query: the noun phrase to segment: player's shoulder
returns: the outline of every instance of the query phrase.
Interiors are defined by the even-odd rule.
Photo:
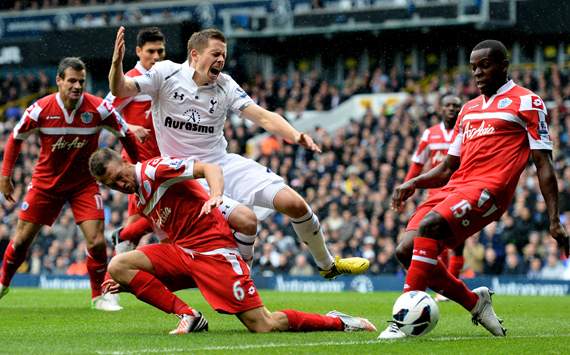
[[[474,111],[478,111],[482,110],[483,106],[483,97],[484,96],[480,95],[466,102],[462,107],[459,113],[459,117],[462,117]]]
[[[165,75],[170,75],[175,72],[180,70],[182,68],[182,64],[173,62],[174,61],[168,60],[164,60],[154,64],[152,68],[149,72],[154,71],[161,73]]]
[[[84,92],[83,97],[83,102],[88,104],[92,104],[93,105],[98,106],[102,103],[103,99],[97,96],[87,92]]]
[[[224,73],[220,73],[220,74],[216,82],[219,86],[221,86],[225,88],[229,88],[233,86],[238,86],[238,85],[235,81],[231,76],[231,75]]]
[[[546,106],[544,102],[540,96],[531,90],[516,84],[512,91],[512,96],[516,96],[519,102],[519,111],[540,111],[546,114]]]
[[[428,130],[430,134],[436,134],[441,133],[441,123],[438,123],[426,129],[427,132]]]
[[[39,99],[32,105],[30,106],[38,106],[42,108],[44,108],[49,105],[52,104],[57,104],[57,99],[56,97],[57,93],[54,93],[43,97]]]

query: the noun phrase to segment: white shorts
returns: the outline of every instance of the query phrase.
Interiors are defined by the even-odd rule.
[[[286,186],[285,185],[283,178],[253,160],[245,158],[236,154],[228,154],[220,160],[216,162],[223,169],[224,183],[224,206],[219,207],[227,219],[237,204],[235,202],[243,204],[250,208],[252,208],[259,220],[266,219],[273,211],[273,199],[276,193]],[[259,194],[258,192],[264,190],[271,185],[271,193],[267,194]],[[200,183],[208,190],[207,182],[203,179],[199,179]]]

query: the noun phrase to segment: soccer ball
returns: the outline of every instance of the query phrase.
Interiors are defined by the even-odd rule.
[[[437,304],[430,295],[422,291],[411,291],[402,294],[395,302],[392,312],[393,320],[402,332],[408,336],[419,336],[424,335],[431,331],[436,325],[439,319],[439,310]]]

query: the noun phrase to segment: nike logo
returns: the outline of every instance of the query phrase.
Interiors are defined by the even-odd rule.
[[[59,119],[61,118],[61,116],[55,115],[51,115],[46,117],[48,120]]]
[[[471,106],[467,109],[473,109],[479,106],[481,104],[477,104],[475,105]]]

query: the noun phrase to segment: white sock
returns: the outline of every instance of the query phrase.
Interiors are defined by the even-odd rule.
[[[327,270],[332,267],[334,260],[332,256],[327,248],[321,227],[318,218],[309,207],[307,214],[299,218],[291,218],[294,230],[298,236],[308,247],[318,267],[323,270]]]
[[[239,252],[246,263],[251,266],[252,265],[254,250],[254,246],[256,235],[246,235],[238,232],[234,232],[234,237],[237,243]]]

